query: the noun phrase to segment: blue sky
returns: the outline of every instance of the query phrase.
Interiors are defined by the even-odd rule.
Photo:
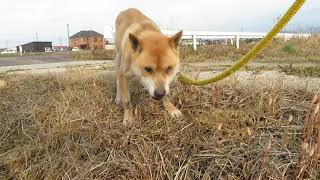
[[[36,31],[40,40],[49,40],[59,45],[60,36],[64,45],[67,41],[67,35],[66,24],[70,24],[70,28],[71,34],[81,30],[87,30],[91,29],[103,33],[105,26],[113,26],[116,16],[120,11],[130,7],[138,8],[155,21],[161,28],[170,28],[190,30],[238,31],[256,31],[260,32],[267,31],[272,27],[275,18],[283,13],[293,2],[293,0],[187,0],[163,0],[159,1],[141,0],[92,0],[88,1],[80,0],[1,0],[0,7],[0,15],[1,19],[0,26],[0,47],[12,47],[18,44],[36,40]],[[289,29],[295,29],[299,27],[314,26],[320,26],[320,0],[308,0],[303,8],[288,26]]]

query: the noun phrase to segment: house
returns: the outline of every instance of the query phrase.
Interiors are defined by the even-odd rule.
[[[1,54],[13,54],[17,53],[17,49],[15,48],[8,48],[6,49],[1,49],[3,50],[0,49]]]
[[[53,51],[58,51],[63,52],[68,51],[69,47],[68,46],[56,45],[58,46],[54,46],[52,47]]]
[[[33,41],[35,42],[31,42],[26,44],[21,45],[22,49],[22,52],[28,52],[26,53],[33,52],[45,52],[45,49],[52,49],[52,42],[38,41]],[[19,51],[20,53],[20,49],[19,46],[16,47],[18,53]]]
[[[114,40],[112,39],[105,39],[105,49],[110,50],[116,49],[115,48]]]
[[[81,31],[77,33],[70,37],[70,44],[71,48],[78,48],[84,50],[88,50],[103,49],[105,44],[103,35],[97,32],[90,30],[88,31]]]

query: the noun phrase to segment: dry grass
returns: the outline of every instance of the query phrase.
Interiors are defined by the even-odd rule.
[[[320,179],[319,155],[320,151],[320,136],[316,128],[319,121],[319,114],[316,110],[320,100],[311,93],[297,90],[277,88],[271,84],[269,89],[256,86],[245,86],[236,82],[227,82],[205,87],[182,86],[176,83],[173,88],[172,98],[185,115],[179,120],[171,119],[159,104],[152,101],[146,93],[135,85],[132,90],[132,100],[135,107],[136,122],[134,127],[126,128],[122,126],[122,110],[112,103],[115,93],[115,81],[113,75],[87,70],[71,70],[62,75],[28,75],[4,76],[7,85],[0,89],[0,179],[211,179],[293,179],[298,175],[303,178]]]
[[[258,55],[256,59],[259,61],[283,61],[287,62],[300,61],[309,61],[320,62],[320,53],[319,49],[320,45],[320,36],[314,36],[309,39],[294,39],[290,40],[285,43],[282,39],[277,39],[272,42],[262,53]],[[199,46],[197,51],[193,50],[192,46],[181,46],[181,59],[185,62],[198,62],[222,60],[236,60],[248,52],[256,43],[249,43],[241,42],[240,49],[236,49],[234,46],[228,45],[228,46],[220,44],[218,45],[211,45]],[[96,51],[87,51],[73,52],[70,57],[77,60],[110,60],[114,59],[114,50],[98,50]]]
[[[284,61],[288,62],[299,61],[309,61],[320,62],[320,53],[319,49],[320,45],[320,36],[314,36],[309,39],[294,39],[284,42],[283,39],[276,39],[257,56],[256,61]],[[201,62],[205,61],[226,60],[236,60],[248,52],[256,43],[247,43],[241,42],[240,49],[236,49],[234,46],[228,45],[214,45],[202,46],[198,47],[196,53],[191,46],[186,46],[181,48],[181,58],[188,62]]]
[[[114,59],[114,50],[107,50],[103,49],[105,50],[86,51],[72,52],[70,55],[71,58],[75,60],[110,60]]]

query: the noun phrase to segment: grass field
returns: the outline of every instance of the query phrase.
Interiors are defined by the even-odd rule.
[[[135,126],[128,128],[122,126],[122,108],[113,104],[115,93],[115,80],[112,74],[96,70],[69,70],[63,74],[13,75],[1,75],[0,83],[0,179],[211,179],[293,179],[297,177],[308,179],[320,179],[320,137],[319,114],[320,96],[313,92],[275,85],[260,86],[259,82],[248,84],[234,80],[229,80],[210,86],[202,87],[184,86],[178,83],[172,86],[172,100],[183,112],[183,119],[172,119],[160,104],[153,101],[138,85],[132,86],[132,101],[135,108]]]
[[[320,60],[320,54],[319,50],[320,44],[320,36],[315,36],[309,39],[292,39],[286,42],[283,41],[283,39],[276,39],[259,54],[255,59],[255,61],[262,62],[319,62]],[[197,51],[194,51],[191,46],[186,47],[182,47],[181,56],[185,61],[190,62],[208,62],[218,60],[218,61],[225,60],[237,60],[249,51],[256,43],[242,43],[239,50],[234,47],[230,45],[226,46],[220,45],[200,46]]]
[[[255,61],[262,62],[320,62],[320,53],[319,49],[320,45],[320,37],[316,35],[308,39],[291,39],[286,42],[282,39],[276,39],[258,55]],[[192,46],[181,46],[181,58],[183,62],[209,62],[216,61],[231,60],[235,61],[248,52],[256,43],[248,43],[242,42],[239,50],[234,47],[236,46],[226,45],[211,45],[199,46],[196,52],[193,50]],[[84,51],[72,53],[71,57],[76,60],[108,60],[113,59],[114,54],[113,50],[99,50],[94,52],[88,51]]]

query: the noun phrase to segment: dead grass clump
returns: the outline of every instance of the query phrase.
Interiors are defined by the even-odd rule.
[[[106,49],[102,50],[86,51],[72,52],[70,55],[72,59],[77,60],[113,60],[114,58],[114,50],[107,50]]]
[[[5,87],[7,83],[6,82],[6,81],[0,79],[0,88],[1,88]]]
[[[315,95],[311,102],[311,107],[309,112],[305,119],[304,126],[304,134],[303,132],[304,139],[301,145],[300,155],[298,165],[296,169],[296,175],[297,179],[303,179],[306,172],[307,170],[309,174],[310,174],[314,173],[311,171],[319,171],[313,167],[318,166],[318,161],[320,157],[320,119],[318,113],[319,113],[320,105],[320,100],[317,95]],[[313,135],[316,138],[312,138]]]
[[[180,49],[180,53],[181,59],[188,61],[193,61],[200,62],[208,60],[221,60],[233,58],[237,57],[241,54],[238,53],[244,49],[238,50],[233,46],[217,45],[206,45],[204,46],[199,46],[196,51],[194,51],[192,46],[182,46]]]
[[[163,109],[160,104],[150,100],[149,96],[134,83],[132,87],[132,100],[135,108],[136,122],[132,128],[122,127],[122,109],[112,103],[115,93],[115,81],[113,75],[86,70],[78,71],[70,70],[64,74],[9,76],[5,77],[8,85],[1,90],[0,99],[0,179],[161,179],[199,179],[203,178],[224,179],[293,179],[300,163],[300,145],[305,139],[303,131],[313,95],[307,92],[289,89],[249,87],[240,86],[235,83],[223,83],[210,87],[199,87],[175,85],[172,90],[172,100],[182,110],[184,117],[179,120],[172,119]],[[304,178],[316,179],[320,178],[318,162],[315,159],[305,167]],[[313,147],[317,139],[313,134],[307,142]],[[313,116],[319,119],[319,112]]]

